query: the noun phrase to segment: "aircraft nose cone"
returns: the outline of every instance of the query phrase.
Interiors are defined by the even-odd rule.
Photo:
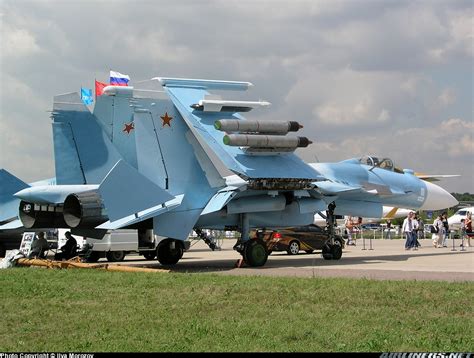
[[[442,188],[436,185],[429,182],[425,182],[427,190],[426,199],[422,206],[419,210],[440,210],[455,206],[458,202],[451,194]]]

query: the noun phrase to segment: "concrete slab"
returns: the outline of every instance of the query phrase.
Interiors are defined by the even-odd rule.
[[[236,268],[235,264],[242,257],[232,249],[236,240],[224,240],[221,250],[211,251],[203,241],[197,241],[176,265],[172,267],[171,272],[188,272],[192,273],[207,272],[222,274],[233,275],[286,276],[295,277],[351,277],[375,279],[410,280],[474,281],[474,247],[466,248],[466,251],[461,251],[460,240],[455,240],[454,248],[451,240],[447,248],[434,248],[429,239],[421,240],[421,247],[417,250],[404,250],[404,240],[395,239],[393,240],[372,240],[372,250],[368,239],[365,243],[365,249],[362,241],[358,241],[356,246],[349,246],[345,248],[341,259],[336,261],[328,261],[323,259],[319,252],[309,254],[289,255],[285,252],[275,252],[271,254],[265,266],[257,268],[246,267]],[[129,255],[121,264],[163,268],[156,260],[146,261],[139,256]]]

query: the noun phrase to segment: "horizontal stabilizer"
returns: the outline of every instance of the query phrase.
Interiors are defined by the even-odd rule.
[[[24,182],[4,169],[0,169],[0,222],[13,218],[17,217],[18,211],[19,199],[13,196],[13,194],[20,190],[24,189],[30,186]]]
[[[7,230],[16,229],[24,226],[21,221],[22,220],[17,219],[0,226],[0,230]],[[17,210],[15,211],[18,211],[18,207]]]
[[[0,204],[5,197],[25,188],[29,187],[29,185],[10,173],[4,169],[0,169]]]
[[[142,175],[132,167],[122,160],[119,160],[101,183],[99,187],[99,191],[104,201],[108,216],[111,221],[117,220],[164,203],[175,198],[169,193]]]
[[[148,219],[165,213],[181,205],[184,195],[177,195],[175,198],[163,204],[158,205],[153,207],[114,221],[108,221],[104,223],[97,227],[97,229],[101,229],[114,230],[126,227]]]

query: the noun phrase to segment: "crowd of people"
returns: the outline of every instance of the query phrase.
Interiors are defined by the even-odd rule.
[[[398,227],[399,233],[405,240],[405,250],[417,250],[421,245],[420,240],[425,239],[425,224],[420,215],[411,210],[408,215],[404,220],[402,225]],[[438,248],[447,248],[451,232],[448,222],[448,213],[444,212],[435,218],[430,228],[433,247]],[[344,224],[344,232],[347,239],[347,245],[355,245],[355,236],[361,229],[362,218],[346,216]],[[472,231],[472,221],[471,217],[472,213],[467,212],[466,217],[461,220],[460,236],[461,242],[460,247],[471,247],[471,237],[474,235]],[[390,219],[386,219],[386,226],[382,232],[382,238],[391,240],[394,226]]]

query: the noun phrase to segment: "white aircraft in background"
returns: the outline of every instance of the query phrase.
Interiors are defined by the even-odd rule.
[[[363,218],[362,222],[363,224],[368,223],[377,223],[389,219],[393,219],[397,218],[406,217],[411,210],[409,209],[392,207],[390,206],[383,206],[383,216],[380,218]],[[324,227],[326,225],[326,221],[325,217],[321,216],[321,212],[314,215],[314,224]],[[344,225],[344,216],[336,216],[336,221],[338,226]]]
[[[467,212],[474,213],[474,206],[470,206],[472,207],[468,207],[460,208],[458,211],[448,218],[448,222],[449,226],[455,228],[459,228],[461,224],[461,219],[465,219],[466,218],[466,214]]]

